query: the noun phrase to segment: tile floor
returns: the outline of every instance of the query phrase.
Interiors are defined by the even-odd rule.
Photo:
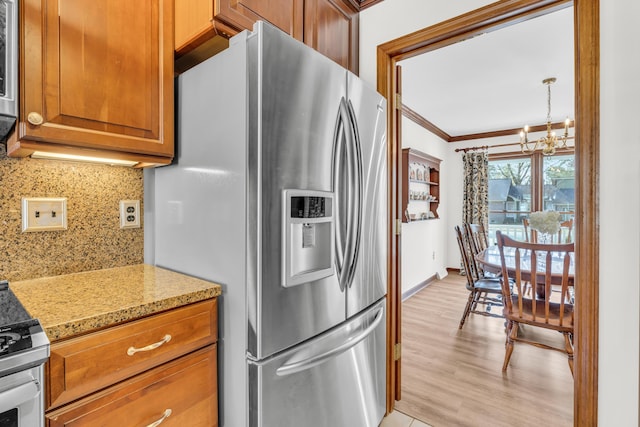
[[[401,412],[397,411],[393,411],[393,412],[383,419],[379,427],[432,427],[427,424],[413,418]]]

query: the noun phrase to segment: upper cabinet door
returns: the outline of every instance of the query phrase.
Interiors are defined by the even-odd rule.
[[[142,1],[120,0],[97,1],[75,0],[23,0],[21,8],[21,98],[18,139],[76,147],[166,157],[172,157],[174,152],[173,105],[173,0],[152,0]]]
[[[175,0],[175,49],[176,57],[175,70],[179,73],[183,72],[211,56],[216,54],[228,47],[228,38],[245,29],[251,30],[256,21],[261,20],[270,23],[298,40],[303,40],[304,6],[304,0]]]
[[[302,40],[303,34],[303,0],[175,0],[175,48],[177,55],[182,55],[191,51],[215,36],[230,37],[245,29],[252,30],[254,21],[261,20],[271,23],[297,39]]]
[[[303,36],[303,9],[304,5],[303,0],[219,0],[219,12],[216,18],[238,28],[252,29],[254,21],[263,20],[269,22],[297,39],[302,40]]]
[[[346,0],[305,0],[304,42],[326,56],[358,75],[359,60],[358,55],[359,21],[358,11]]]
[[[354,73],[358,74],[358,48],[359,28],[358,9],[353,0],[175,0],[176,28],[175,38],[176,58],[176,71],[181,72],[228,47],[225,39],[244,29],[252,29],[255,21],[262,20],[270,23],[320,52]]]

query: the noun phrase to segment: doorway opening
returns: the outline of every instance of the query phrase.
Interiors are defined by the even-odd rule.
[[[401,360],[397,345],[400,341],[400,246],[399,224],[401,216],[399,182],[398,178],[401,167],[400,148],[398,144],[399,120],[397,112],[402,107],[396,96],[398,85],[396,66],[399,61],[487,32],[492,31],[573,5],[574,9],[575,63],[576,181],[576,219],[575,223],[576,261],[576,296],[574,411],[574,425],[597,425],[598,309],[598,203],[597,196],[599,165],[599,6],[597,2],[577,0],[573,1],[523,0],[519,1],[500,1],[378,46],[378,89],[389,101],[388,133],[389,137],[389,177],[390,189],[389,210],[391,223],[389,227],[389,301],[388,347],[387,409],[391,410],[399,393]]]

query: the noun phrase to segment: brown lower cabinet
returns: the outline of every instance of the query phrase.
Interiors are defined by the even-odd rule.
[[[51,356],[46,365],[46,421],[48,426],[114,426],[133,425],[148,426],[162,420],[162,426],[217,426],[217,300],[214,298],[163,312],[84,335],[53,343],[51,347]]]
[[[51,427],[90,426],[116,427],[129,426],[147,426],[163,420],[162,426],[201,427],[217,426],[217,387],[216,345],[214,344],[165,364],[111,387],[46,414],[47,425]]]

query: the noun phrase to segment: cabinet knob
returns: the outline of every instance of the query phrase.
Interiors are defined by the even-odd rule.
[[[30,124],[35,125],[37,126],[42,124],[44,121],[42,115],[36,112],[30,112],[28,115],[27,120]]]

